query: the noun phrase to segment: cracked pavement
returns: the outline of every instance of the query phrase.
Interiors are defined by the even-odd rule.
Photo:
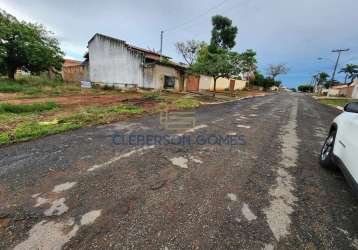
[[[77,130],[32,141],[0,148],[0,249],[334,249],[358,249],[358,203],[340,172],[321,169],[318,164],[318,155],[332,120],[339,112],[332,108],[319,104],[311,98],[302,94],[284,93],[217,105],[206,106],[196,109],[196,127],[185,133],[190,136],[207,135],[241,135],[245,143],[232,146],[211,144],[132,146],[113,144],[113,134],[165,135],[169,133],[159,125],[159,115],[150,115],[130,121]]]

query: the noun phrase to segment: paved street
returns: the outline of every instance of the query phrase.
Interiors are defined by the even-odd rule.
[[[224,104],[201,107],[196,110],[196,126],[184,133],[193,138],[199,135],[233,135],[242,136],[239,145],[219,145],[215,143],[198,143],[174,145],[121,145],[113,143],[113,134],[167,135],[168,131],[160,127],[158,115],[148,116],[135,120],[92,128],[82,129],[33,141],[0,148],[0,249],[97,249],[311,249],[358,249],[358,201],[354,197],[340,172],[321,169],[318,164],[319,151],[332,119],[339,113],[335,109],[319,104],[311,98],[300,94],[285,93]]]

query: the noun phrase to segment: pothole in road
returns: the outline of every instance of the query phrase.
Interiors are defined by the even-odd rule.
[[[237,201],[237,197],[236,194],[232,193],[228,193],[227,196],[231,201]]]
[[[68,211],[69,208],[68,207],[64,202],[65,202],[65,198],[60,198],[60,199],[53,201],[50,208],[44,211],[44,215],[49,216],[58,215],[56,216],[61,215]]]
[[[244,204],[241,211],[242,211],[242,213],[246,219],[250,222],[250,221],[258,219],[257,218],[257,217],[250,209],[248,205],[249,204],[244,203]]]
[[[188,159],[187,159],[183,157],[176,157],[169,160],[173,163],[172,164],[177,166],[181,168],[187,169],[188,167]]]
[[[202,160],[198,159],[193,156],[190,156],[187,158],[181,156],[179,157],[175,157],[170,159],[170,160],[172,163],[174,165],[184,169],[187,169],[188,167],[189,160],[197,164],[202,164],[203,162]]]
[[[78,183],[75,182],[68,182],[55,186],[52,192],[54,192],[59,193],[70,189]]]
[[[29,237],[24,241],[16,246],[15,246],[14,250],[41,249],[60,249],[72,238],[76,235],[81,227],[87,225],[93,224],[97,218],[101,215],[101,210],[93,210],[81,216],[80,224],[75,224],[74,218],[69,218],[68,220],[60,222],[48,221],[44,220],[40,222],[33,226],[29,233]]]

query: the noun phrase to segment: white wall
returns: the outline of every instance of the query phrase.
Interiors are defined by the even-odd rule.
[[[331,88],[327,90],[329,91],[328,92],[327,96],[338,96],[340,92],[340,90],[339,89],[335,89]]]
[[[204,90],[213,90],[214,88],[214,81],[213,77],[208,76],[204,75],[200,75],[199,88],[199,89]],[[218,78],[216,84],[216,90],[220,91],[221,90],[229,89],[230,87],[230,79],[224,78]],[[243,80],[235,80],[235,85],[234,89],[237,90],[243,90],[246,86],[246,84],[247,82]]]
[[[356,79],[352,85],[354,89],[353,90],[352,94],[352,98],[357,99],[358,99],[358,79]]]
[[[139,53],[128,50],[124,43],[96,35],[93,40],[89,44],[88,48],[89,50],[89,60],[90,64],[89,69],[90,81],[97,83],[104,83],[121,87],[125,84],[134,84],[143,87],[143,74],[142,63],[144,59],[143,55]]]

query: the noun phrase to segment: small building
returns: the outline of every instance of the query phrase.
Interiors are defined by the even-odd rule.
[[[337,97],[348,97],[352,87],[346,84],[342,84],[334,86],[333,86],[328,89],[328,96]]]
[[[281,89],[277,86],[271,86],[270,89],[272,91],[278,91]],[[286,91],[287,91],[287,89],[283,89]]]
[[[88,80],[88,68],[85,60],[84,62],[70,59],[64,59],[64,63],[63,64],[61,73],[62,77],[63,80],[67,82],[75,82]]]
[[[184,76],[185,66],[171,61],[169,57],[163,56],[156,52],[131,45],[122,40],[104,35],[100,34],[96,34],[88,41],[88,52],[86,56],[88,60],[89,81],[96,84],[113,86],[120,88],[136,87],[148,89],[167,89],[184,90]]]

